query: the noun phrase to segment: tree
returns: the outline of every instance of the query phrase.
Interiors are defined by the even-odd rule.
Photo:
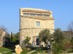
[[[71,52],[73,52],[73,36],[70,41],[71,43]]]
[[[22,43],[22,48],[23,48],[29,45],[30,37],[27,36],[23,42]]]
[[[73,21],[69,24],[68,29],[68,30],[73,36]]]
[[[19,43],[19,32],[15,33],[17,34],[14,34],[15,40],[16,38],[16,43]]]
[[[7,32],[4,38],[5,40],[3,41],[7,42],[11,42],[10,41],[11,38],[9,32],[8,34]]]
[[[56,43],[62,43],[64,38],[64,35],[62,31],[60,30],[62,29],[56,29],[54,33],[54,39]]]
[[[15,41],[13,39],[13,34],[12,31],[10,37],[11,35],[11,42]]]
[[[42,30],[39,34],[39,38],[41,42],[42,41],[46,43],[47,40],[50,40],[50,31],[47,29]]]
[[[58,54],[63,51],[63,45],[64,35],[62,31],[60,30],[62,29],[56,29],[54,33],[54,39],[55,43],[53,45],[53,50],[54,54]]]
[[[25,44],[29,44],[30,39],[31,38],[27,36],[25,40],[24,39]]]
[[[68,29],[69,33],[70,31],[71,36],[71,40],[70,40],[72,48],[71,49],[72,53],[73,51],[73,21],[69,24]]]
[[[19,41],[19,32],[18,32],[15,34],[14,35],[11,31],[11,42],[14,42]]]
[[[18,32],[15,34],[14,35],[17,39],[18,41],[19,39],[19,32]]]

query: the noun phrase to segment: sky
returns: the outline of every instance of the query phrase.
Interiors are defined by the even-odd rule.
[[[19,32],[19,8],[36,8],[40,9],[51,10],[53,14],[54,20],[55,18],[54,24],[55,22],[55,30],[57,28],[61,28],[63,30],[67,30],[67,28],[71,21],[73,21],[73,0],[0,0],[0,26],[5,26],[3,27],[7,28],[7,31],[10,32],[16,33]]]

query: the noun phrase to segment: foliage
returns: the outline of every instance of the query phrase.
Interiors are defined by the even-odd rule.
[[[44,29],[46,30],[42,30],[39,34],[39,38],[41,42],[42,41],[46,43],[46,41],[50,39],[50,31],[48,29]]]
[[[31,38],[27,36],[25,40],[23,41],[27,44],[29,44],[30,39]]]
[[[63,45],[64,51],[66,51],[67,53],[68,49],[71,49],[71,45],[70,40],[68,40],[64,39],[64,47]]]
[[[73,37],[72,36],[70,43],[71,41],[71,47],[72,45],[71,49],[72,49],[71,51],[73,52]]]
[[[37,50],[36,50],[30,54],[47,54],[47,51],[45,50],[39,49]]]
[[[62,52],[62,46],[60,44],[56,43],[52,45],[54,46],[52,47],[53,49],[52,48],[53,54],[58,54]]]
[[[70,40],[72,48],[71,46],[71,52],[73,52],[73,21],[69,24],[68,29],[69,33],[70,31],[71,36],[71,40]]]
[[[70,31],[72,35],[73,33],[73,21],[69,24],[68,29],[68,31]]]
[[[17,42],[15,41],[19,40],[19,32],[15,34],[14,35],[11,31],[11,42]]]
[[[13,41],[13,33],[11,31],[11,39],[10,39],[12,43]]]
[[[31,51],[33,50],[22,49],[24,50],[20,53],[23,54],[27,54]]]
[[[0,49],[0,53],[5,54],[3,53],[8,54],[12,54],[10,49],[1,47]]]
[[[4,38],[9,38],[10,40],[10,34],[8,33],[7,32]]]
[[[56,43],[62,43],[64,38],[64,34],[63,33],[60,29],[56,29],[54,33],[54,39]]]
[[[18,41],[19,39],[19,32],[18,32],[15,34],[14,35],[17,39]]]
[[[56,29],[54,33],[54,39],[55,43],[53,45],[53,50],[54,54],[58,54],[63,51],[63,44],[64,36],[62,31],[60,30],[62,29]]]
[[[6,44],[6,42],[10,42],[10,34],[8,33],[7,32],[4,38],[4,45],[3,46],[7,45]]]
[[[30,43],[29,44],[30,39],[31,38],[27,36],[25,40],[23,40],[22,44],[22,48],[26,48],[26,45],[27,47]]]

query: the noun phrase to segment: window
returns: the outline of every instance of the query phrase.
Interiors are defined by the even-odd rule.
[[[29,14],[28,13],[24,13],[23,12],[24,16],[29,16]]]
[[[40,22],[38,20],[36,23],[36,26],[40,26]]]
[[[44,16],[50,16],[45,14],[44,14]]]
[[[37,16],[42,16],[42,14],[37,14]]]
[[[36,14],[30,14],[30,16],[36,16]]]

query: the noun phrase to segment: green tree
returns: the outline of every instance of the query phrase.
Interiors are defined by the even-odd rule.
[[[54,35],[54,39],[56,43],[62,43],[64,38],[64,35],[62,31],[61,32],[61,28],[60,30],[59,28],[55,30]]]
[[[14,35],[11,31],[11,42],[15,42],[19,40],[19,32],[18,32],[15,34]]]
[[[11,37],[10,41],[13,42],[13,34],[12,31],[10,37],[11,35]]]
[[[53,45],[53,52],[54,54],[58,54],[62,52],[63,50],[63,45],[64,35],[62,31],[60,30],[62,29],[56,29],[54,33],[54,39],[55,43]]]
[[[23,41],[22,44],[22,48],[24,48],[25,46],[25,49],[27,45],[28,46],[29,45],[30,37],[27,36]]]
[[[72,39],[70,41],[71,42],[71,45],[72,45],[71,50],[73,52],[73,21],[69,24],[69,26],[68,26],[68,31],[70,32],[70,36],[69,36]],[[71,36],[71,37],[70,36]]]
[[[42,30],[39,34],[39,38],[41,42],[42,41],[46,43],[47,40],[50,40],[50,31],[47,29]]]
[[[14,35],[17,39],[18,41],[19,39],[19,32],[18,32],[15,34]]]
[[[18,31],[15,35],[14,33],[14,37],[17,43],[18,41],[19,43],[19,33]]]
[[[25,40],[24,39],[23,43],[26,47],[29,43],[30,39],[31,38],[27,36]]]
[[[71,41],[71,47],[72,45],[71,49],[72,53],[73,51],[73,38],[72,36],[70,43]]]

